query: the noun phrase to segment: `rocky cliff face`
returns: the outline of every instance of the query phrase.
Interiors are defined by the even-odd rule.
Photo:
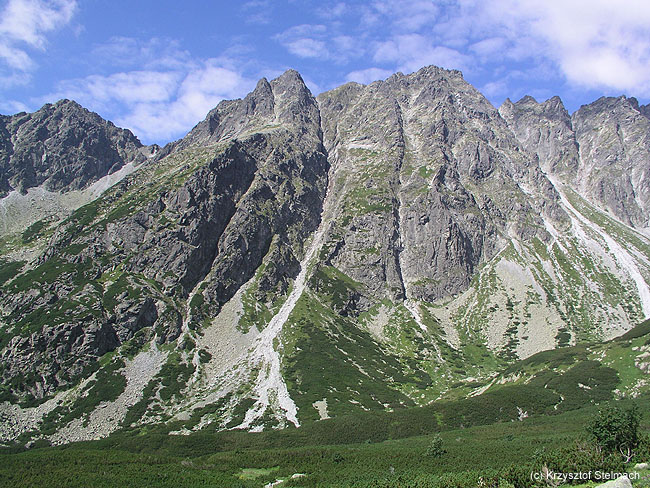
[[[72,101],[62,100],[54,104],[47,104],[35,113],[22,113],[11,116],[0,116],[0,238],[23,231],[36,222],[38,229],[45,230],[49,224],[62,220],[74,210],[95,199],[106,189],[120,180],[153,155],[158,150],[157,146],[144,147],[130,131],[118,128]],[[18,257],[24,252],[16,248]]]
[[[385,81],[366,86],[351,84],[321,95],[319,99],[324,121],[324,138],[335,173],[335,191],[341,194],[336,231],[340,236],[328,258],[337,267],[353,278],[365,284],[374,296],[381,287],[388,286],[386,297],[396,300],[411,298],[433,302],[466,289],[478,266],[490,260],[512,238],[547,238],[539,213],[561,221],[564,217],[557,203],[557,195],[540,173],[536,161],[520,151],[519,144],[492,105],[457,73],[429,67],[411,76],[397,74]],[[531,189],[527,195],[522,188]]]
[[[618,98],[604,97],[588,105],[583,106],[570,117],[557,96],[541,104],[527,96],[515,104],[507,100],[499,110],[526,149],[537,155],[544,170],[559,177],[580,194],[625,223],[644,228],[649,226],[648,215],[650,160],[648,162],[650,125],[647,106],[640,107],[636,99],[623,97]]]
[[[577,187],[580,193],[586,195],[625,222],[641,227],[650,226],[648,218],[650,207],[650,159],[648,155],[650,148],[650,120],[640,112],[637,100],[620,96],[619,98],[602,98],[591,104],[582,107],[571,117],[580,151],[581,166],[576,179],[581,183]]]
[[[265,256],[272,261],[258,274],[261,285],[255,296],[262,303],[287,289],[291,278],[295,277],[304,241],[318,223],[327,172],[327,163],[320,138],[320,121],[316,104],[297,73],[290,71],[270,84],[264,79],[248,98],[226,105],[230,115],[250,113],[259,125],[240,127],[227,135],[204,131],[205,121],[184,139],[169,149],[165,159],[152,163],[111,190],[103,198],[77,211],[59,227],[50,240],[49,248],[33,268],[8,283],[3,309],[14,334],[3,355],[5,380],[28,374],[35,382],[23,385],[32,395],[43,396],[76,379],[103,354],[132,339],[141,329],[147,329],[140,341],[170,342],[189,326],[189,316],[199,323],[203,312],[215,313],[260,267]],[[291,127],[292,117],[305,117],[299,126]]]
[[[577,173],[579,164],[579,149],[573,129],[570,115],[558,97],[554,97],[540,104],[533,97],[527,96],[513,104],[508,98],[499,109],[500,113],[526,150],[537,156],[541,166],[546,173],[562,174],[573,179]]]
[[[62,100],[54,104],[48,104],[36,112],[4,116],[0,120],[0,198],[13,189],[23,193],[30,188],[44,185],[47,190],[62,191],[82,189],[106,175],[116,171],[129,162],[139,162],[145,159],[140,150],[143,146],[135,136],[127,130],[118,128],[72,101]]]
[[[503,367],[540,350],[620,334],[650,313],[650,240],[625,222],[642,226],[647,218],[644,165],[650,151],[645,145],[647,117],[630,99],[602,100],[570,117],[557,97],[540,104],[529,98],[496,109],[457,72],[428,67],[410,75],[399,74],[367,86],[351,83],[314,97],[294,70],[270,82],[263,79],[245,99],[222,102],[183,139],[167,145],[103,193],[62,220],[37,223],[2,241],[2,268],[0,272],[1,438],[10,441],[33,429],[57,443],[106,435],[117,429],[174,421],[182,433],[206,427],[252,429],[295,425],[360,409],[394,408],[471,394]],[[61,191],[88,185],[93,178],[55,168],[85,168],[108,160],[92,150],[82,159],[83,136],[78,144],[62,144],[57,162],[8,175],[6,189],[40,183]],[[100,122],[123,164],[142,148],[108,123]],[[20,115],[0,120],[0,134],[13,134],[17,119]],[[81,110],[70,102],[43,108],[48,111]],[[46,147],[65,135],[51,134],[34,147]],[[38,150],[23,150],[24,157],[33,162]]]

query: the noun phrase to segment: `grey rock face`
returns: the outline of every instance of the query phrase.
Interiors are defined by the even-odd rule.
[[[591,104],[583,106],[570,117],[557,96],[539,104],[529,96],[514,104],[508,100],[500,107],[499,111],[526,150],[537,156],[544,171],[557,176],[580,194],[626,223],[647,228],[650,216],[649,200],[650,196],[650,123],[647,106],[639,106],[636,99],[623,97],[615,98],[604,97]]]
[[[497,350],[506,334],[513,343],[544,327],[544,318],[522,331],[518,327],[548,304],[567,289],[568,280],[558,270],[576,275],[569,263],[582,249],[563,257],[546,229],[560,233],[570,228],[558,194],[544,172],[571,182],[585,181],[582,191],[630,220],[642,224],[647,194],[643,165],[646,110],[630,101],[599,102],[570,117],[557,97],[541,104],[528,97],[497,110],[457,72],[428,67],[408,76],[398,74],[367,86],[350,83],[314,98],[295,70],[270,81],[263,79],[245,99],[222,102],[184,138],[172,143],[92,203],[75,212],[38,243],[45,251],[33,262],[19,264],[17,277],[0,284],[1,358],[0,376],[16,397],[44,397],[85,377],[101,355],[124,345],[122,352],[146,343],[169,343],[205,326],[239,290],[247,325],[265,327],[292,285],[309,299],[300,322],[315,337],[322,333],[308,315],[330,305],[336,317],[327,317],[334,338],[336,327],[359,327],[375,365],[384,361],[381,319],[407,328],[420,319],[422,364],[436,347],[431,331],[439,326],[450,330],[444,346],[463,348],[449,305],[457,295],[484,300],[481,318],[472,325],[477,343]],[[140,143],[69,102],[44,107],[43,113],[0,118],[0,145],[4,191],[41,184],[62,190],[82,187],[113,168],[101,165],[114,155],[118,165],[139,158]],[[308,242],[324,243],[317,250],[300,287],[294,286]],[[483,298],[498,279],[500,308]],[[426,310],[404,299],[430,303],[428,325],[417,314]],[[454,318],[475,304],[457,300]],[[40,163],[56,153],[59,166]],[[376,320],[373,337],[362,320]],[[371,312],[372,307],[390,309],[390,316]],[[543,344],[555,344],[553,330]],[[308,240],[322,222],[318,239]],[[536,268],[527,264],[539,254]],[[57,133],[53,119],[65,130]],[[492,326],[492,336],[481,335]]]
[[[370,295],[383,294],[392,299],[413,298],[433,300],[454,294],[466,288],[477,266],[492,257],[503,246],[508,234],[533,237],[543,225],[526,220],[536,213],[518,185],[524,185],[540,196],[539,212],[562,217],[556,206],[557,197],[533,160],[520,149],[518,143],[490,103],[463,79],[459,72],[427,68],[408,76],[397,74],[385,81],[365,86],[350,84],[318,96],[324,123],[324,139],[334,171],[333,178],[341,195],[339,225],[333,233],[328,261],[368,287]]]
[[[603,97],[595,102],[580,108],[572,117],[572,122],[580,149],[581,166],[575,182],[581,193],[587,195],[625,222],[644,227],[650,226],[650,120],[640,112],[637,101],[627,97],[611,98]]]
[[[32,114],[24,113],[0,117],[0,198],[13,189],[24,192],[29,188],[44,184],[47,190],[58,191],[82,189],[105,175],[115,172],[126,163],[143,161],[146,157],[141,152],[142,144],[130,131],[118,128],[72,101],[62,100],[54,104],[48,104]]]
[[[203,297],[217,309],[231,297],[242,284],[249,280],[268,252],[278,257],[273,266],[265,268],[260,279],[269,292],[286,290],[290,279],[297,274],[296,257],[301,255],[304,241],[318,224],[327,178],[328,165],[321,140],[319,112],[315,100],[296,71],[289,71],[269,83],[263,78],[254,91],[243,100],[222,103],[213,111],[173,149],[172,153],[194,146],[227,143],[228,147],[222,157],[193,174],[183,187],[165,195],[155,204],[180,223],[183,236],[179,241],[179,230],[148,232],[139,248],[142,258],[134,259],[133,268],[172,287],[176,285],[162,276],[172,270],[187,293],[210,272],[211,278]],[[153,208],[144,215],[156,215]]]
[[[545,172],[565,174],[569,177],[574,177],[578,169],[579,163],[578,146],[572,126],[570,115],[558,97],[554,97],[540,104],[533,97],[527,96],[513,104],[508,98],[499,109],[499,113],[506,121],[526,150],[538,156],[541,165]]]
[[[639,111],[645,116],[650,119],[650,104],[645,105],[639,106]]]

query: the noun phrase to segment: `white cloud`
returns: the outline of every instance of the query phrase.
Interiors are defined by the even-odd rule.
[[[366,50],[364,43],[357,37],[346,35],[339,35],[332,38],[332,42],[334,46],[334,50],[340,58],[344,60],[361,57],[365,54]]]
[[[146,40],[124,37],[114,37],[107,42],[93,47],[92,56],[97,60],[96,69],[118,71],[107,75],[92,74],[84,77],[60,81],[53,92],[33,101],[36,105],[61,98],[70,98],[110,119],[118,125],[129,128],[145,142],[165,143],[174,138],[182,136],[197,123],[222,100],[241,97],[254,88],[256,79],[247,78],[241,73],[248,71],[259,73],[264,67],[257,65],[251,67],[247,59],[248,50],[244,46],[234,45],[227,51],[230,55],[201,60],[194,57],[175,40],[166,38],[154,38]]]
[[[302,58],[308,58],[331,61],[337,64],[344,64],[353,59],[362,56],[365,52],[364,42],[363,38],[341,33],[336,23],[329,26],[318,24],[305,24],[294,26],[273,37],[278,41],[292,54]]]
[[[392,71],[384,69],[374,67],[366,69],[363,70],[353,71],[347,74],[346,79],[348,82],[352,81],[363,84],[368,84],[373,82],[373,81],[385,79],[391,75]]]
[[[60,28],[70,22],[77,8],[77,0],[9,0],[0,15],[0,59],[9,69],[11,73],[5,77],[5,81],[14,77],[16,71],[21,72],[27,72],[35,69],[35,64],[27,50],[32,49],[43,50],[47,43],[46,34]]]
[[[326,37],[327,29],[325,25],[319,25],[303,24],[294,26],[275,36],[275,39],[279,41],[289,52],[299,57],[306,58],[318,58],[325,59],[329,58],[329,52],[323,39]]]
[[[430,0],[403,0],[399,2],[381,0],[373,2],[373,8],[380,14],[390,19],[393,27],[405,32],[414,32],[429,24],[430,25],[440,18],[440,7],[434,2]]]
[[[494,97],[505,95],[510,95],[508,88],[507,82],[504,80],[496,80],[498,81],[489,82],[482,86],[480,90],[483,94],[489,98]]]
[[[29,107],[23,103],[19,101],[13,100],[9,100],[7,101],[0,101],[0,109],[1,113],[13,114],[21,112],[29,112]]]
[[[389,40],[378,44],[374,57],[375,62],[395,63],[400,71],[410,72],[415,71],[423,66],[432,64],[449,69],[463,69],[469,63],[469,57],[457,50],[435,44],[429,37],[419,34],[398,35]]]
[[[118,73],[107,76],[93,75],[85,78],[65,81],[60,84],[56,93],[44,97],[45,100],[64,97],[74,99],[91,109],[114,118],[114,122],[119,126],[128,127],[146,142],[165,142],[175,137],[181,136],[205,116],[208,111],[218,104],[221,100],[241,97],[254,87],[254,80],[243,77],[239,72],[224,66],[224,60],[210,59],[203,62],[195,62],[188,70],[162,71],[133,71]]]
[[[14,47],[8,44],[0,43],[0,58],[3,59],[10,68],[21,71],[30,71],[35,65],[31,58],[27,54],[25,51]]]
[[[563,10],[558,2],[551,2],[543,7],[540,18],[532,20],[532,25],[538,35],[543,37],[551,48],[549,55],[557,62],[569,81],[581,85],[594,88],[606,87],[640,93],[646,96],[650,95],[650,2],[630,0],[623,5],[618,2],[597,0],[590,1],[576,0]],[[551,27],[545,31],[543,23],[552,22]]]
[[[288,41],[284,43],[285,46],[291,53],[304,58],[329,58],[329,53],[324,42],[310,38],[300,38],[294,40]]]
[[[326,19],[336,19],[341,17],[346,14],[350,10],[347,4],[343,2],[339,2],[336,4],[321,8],[317,9],[317,14],[322,17]]]
[[[7,89],[17,86],[22,85],[26,85],[30,80],[30,75],[21,71],[15,71],[11,73],[3,74],[0,70],[0,88]]]
[[[143,41],[135,38],[116,36],[104,43],[96,46],[92,50],[92,55],[95,62],[114,67],[136,67],[140,69],[181,69],[192,62],[191,54],[187,51],[180,48],[178,41],[164,38],[153,38]]]
[[[498,0],[489,3],[472,0],[460,0],[466,9],[483,19],[482,25],[490,28],[493,34],[501,35],[508,41],[504,54],[518,60],[544,59],[551,61],[571,84],[588,88],[621,90],[644,96],[650,96],[650,3],[645,0],[629,0],[625,2],[605,0]]]
[[[92,75],[82,79],[64,81],[59,84],[58,90],[62,95],[73,94],[75,99],[82,104],[104,105],[116,100],[128,104],[140,102],[158,102],[168,100],[177,89],[179,74],[172,72],[140,71],[132,71],[112,74],[108,76]]]
[[[242,13],[245,19],[246,23],[252,24],[265,25],[272,23],[273,19],[272,14],[273,9],[270,0],[251,0],[244,3],[241,7]]]
[[[500,37],[493,37],[481,40],[469,46],[469,50],[479,56],[483,60],[488,61],[497,56],[502,56],[507,43],[505,39]]]
[[[356,11],[364,35],[372,37],[373,60],[383,68],[413,72],[428,63],[484,76],[490,71],[501,82],[485,85],[489,91],[503,90],[514,78],[504,81],[501,71],[518,69],[535,70],[537,66],[544,66],[546,75],[545,82],[558,78],[567,80],[571,85],[591,89],[619,90],[646,97],[650,96],[650,2],[646,0],[475,0],[448,0],[442,1],[406,0],[398,5],[387,0],[377,0]]]

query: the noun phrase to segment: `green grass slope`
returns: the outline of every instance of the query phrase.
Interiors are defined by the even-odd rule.
[[[647,436],[650,426],[650,392],[639,383],[638,361],[650,343],[650,320],[619,338],[607,342],[543,352],[515,364],[502,373],[484,393],[469,398],[436,402],[428,406],[387,411],[354,412],[330,419],[305,423],[303,427],[252,433],[240,431],[212,431],[208,429],[185,436],[169,435],[169,431],[183,427],[180,421],[151,428],[122,431],[102,440],[57,447],[33,448],[27,451],[17,446],[6,448],[0,453],[0,485],[5,486],[261,486],[276,479],[287,479],[296,474],[307,475],[286,482],[283,486],[332,486],[475,487],[483,479],[487,486],[499,487],[499,480],[509,480],[516,487],[533,486],[529,478],[531,472],[541,469],[540,460],[543,454],[558,448],[572,446],[584,433],[584,427],[600,405],[616,400],[616,404],[625,408],[635,402],[643,415],[642,430]],[[446,452],[439,457],[427,455],[427,449],[436,435],[440,435]],[[634,392],[635,399],[621,397],[624,391]],[[648,486],[641,479],[634,486]]]

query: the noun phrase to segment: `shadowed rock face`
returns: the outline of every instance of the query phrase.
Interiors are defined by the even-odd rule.
[[[29,188],[44,185],[47,190],[62,191],[83,189],[107,174],[113,173],[129,162],[140,162],[146,158],[141,152],[142,144],[130,131],[118,128],[72,101],[62,100],[54,104],[48,104],[36,112],[0,117],[0,198],[13,189],[24,193]]]
[[[82,208],[60,227],[40,261],[42,267],[57,260],[75,266],[54,278],[43,291],[30,282],[19,297],[3,296],[5,314],[18,319],[28,311],[45,312],[49,307],[72,300],[84,301],[95,313],[83,319],[73,314],[30,334],[15,337],[3,352],[3,376],[8,379],[24,373],[41,378],[25,389],[40,397],[77,376],[100,355],[133,337],[143,327],[160,342],[174,341],[180,334],[185,307],[181,304],[200,281],[205,309],[215,313],[260,267],[265,256],[269,264],[259,271],[259,300],[284,293],[298,271],[304,243],[319,221],[327,179],[328,165],[321,138],[320,119],[316,102],[295,70],[269,82],[261,80],[256,90],[243,100],[222,103],[184,139],[167,146],[156,160],[115,187],[100,200],[98,216],[94,206]],[[97,295],[94,288],[79,289],[69,282],[94,281],[117,267],[122,271],[122,291],[107,301],[104,293]],[[176,171],[198,154],[206,161],[181,178],[176,178]],[[92,218],[80,226],[78,216],[92,209]],[[171,183],[153,191],[148,190],[165,176]],[[151,290],[142,279],[159,284]],[[82,248],[70,254],[70,244]]]
[[[648,106],[639,106],[635,98],[617,97],[604,97],[590,104],[583,106],[570,117],[557,96],[539,104],[532,97],[526,97],[514,104],[508,100],[498,110],[526,149],[539,157],[540,165],[549,173],[556,175],[585,197],[627,224],[643,227],[649,226],[650,204],[650,124]]]

